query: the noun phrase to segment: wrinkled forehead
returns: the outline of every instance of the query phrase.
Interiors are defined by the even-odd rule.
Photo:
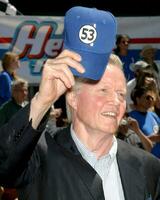
[[[117,64],[115,63],[108,63],[108,64],[103,75],[100,80],[97,81],[80,77],[75,77],[75,86],[71,89],[75,90],[79,89],[83,87],[90,86],[94,86],[102,84],[107,84],[107,83],[111,85],[120,85],[125,91],[126,89],[126,79],[124,73],[122,69],[122,67],[121,63],[117,62]]]

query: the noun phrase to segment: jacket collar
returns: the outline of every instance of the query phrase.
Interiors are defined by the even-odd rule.
[[[145,199],[145,188],[146,190],[145,181],[146,183],[145,178],[142,171],[141,165],[137,159],[136,160],[136,155],[133,154],[130,149],[128,145],[125,145],[125,143],[119,140],[118,141],[118,145],[117,160],[119,168],[121,179],[125,197],[126,200],[138,200]]]

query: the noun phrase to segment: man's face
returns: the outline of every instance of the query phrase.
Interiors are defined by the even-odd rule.
[[[126,82],[123,74],[121,70],[117,67],[109,65],[106,70],[102,78],[98,83],[94,84],[86,84],[88,83],[83,84],[81,88],[76,97],[76,105],[74,109],[74,114],[73,127],[84,130],[88,132],[101,132],[111,134],[115,133],[117,129],[121,119],[123,117],[126,107],[126,99],[125,101],[126,93]]]
[[[21,104],[22,103],[27,99],[28,95],[28,87],[26,86],[21,86],[19,89],[15,90],[13,94],[14,98],[18,104]]]

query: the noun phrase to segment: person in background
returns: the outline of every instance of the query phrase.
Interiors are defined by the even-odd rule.
[[[142,144],[143,148],[147,151],[151,153],[155,156],[159,158],[160,158],[160,135],[156,134],[153,135],[148,137],[141,131],[139,127],[139,123],[134,119],[129,117],[128,120],[128,125],[130,129],[134,131],[134,132],[139,138]],[[156,138],[153,143],[153,139],[151,139],[151,137],[155,137]]]
[[[158,60],[156,60],[156,55],[157,49],[150,45],[145,45],[142,49],[140,53],[140,55],[141,59],[151,66],[154,71],[160,76],[160,61]]]
[[[139,126],[142,132],[147,136],[153,135],[159,133],[160,119],[152,109],[154,107],[157,97],[157,87],[156,89],[155,85],[146,85],[134,89],[131,94],[131,97],[134,103],[134,109],[130,112],[127,114],[131,117],[137,120],[139,124]]]
[[[0,106],[5,102],[9,100],[11,97],[11,85],[12,81],[16,79],[17,78],[16,74],[16,70],[20,67],[19,56],[13,52],[6,52],[3,57],[2,60],[2,69],[3,69],[1,73],[0,74]]]
[[[46,131],[53,135],[56,131],[67,126],[67,121],[63,121],[65,120],[62,116],[62,112],[63,112],[62,108],[55,108],[54,105],[52,105],[50,111],[49,117],[46,127]]]
[[[136,77],[127,82],[127,99],[126,97],[127,103],[127,112],[129,112],[134,109],[134,104],[131,98],[131,94],[134,89],[135,88],[140,87],[146,85],[154,84],[158,86],[158,79],[157,74],[153,71],[151,66],[149,66],[146,62],[142,61],[137,61],[133,66],[132,64],[132,69],[134,72],[135,76]]]
[[[118,130],[116,134],[116,137],[126,142],[131,145],[141,148],[151,153],[158,158],[160,158],[160,132],[159,132],[156,134],[150,136],[146,136],[142,131],[139,126],[139,124],[137,120],[131,117],[124,116],[121,122],[118,129]]]
[[[122,69],[122,64],[119,58],[115,55],[111,54],[114,44],[117,27],[115,18],[111,13],[93,8],[78,7],[70,8],[65,15],[64,28],[64,50],[54,59],[48,59],[43,68],[42,77],[38,93],[31,99],[31,104],[20,110],[14,118],[5,126],[1,130],[4,136],[2,142],[0,139],[0,183],[14,185],[18,188],[20,200],[54,200],[52,199],[75,200],[122,200],[127,199],[131,200],[152,199],[157,200],[160,196],[160,161],[150,154],[115,138],[115,134],[126,109],[126,81]],[[56,133],[53,138],[48,132],[44,133],[46,119],[49,113],[51,105],[65,93],[66,97],[66,102],[71,114],[72,125]],[[13,169],[16,169],[13,175]],[[18,118],[20,122],[16,122]]]
[[[0,108],[0,127],[9,121],[15,114],[17,112],[28,103],[27,99],[28,95],[28,83],[26,80],[18,78],[18,79],[13,81],[11,86],[11,90],[12,96],[10,100],[3,104]],[[12,188],[8,188],[4,187],[3,190],[2,196],[2,200],[18,200],[17,193],[16,189]]]
[[[143,148],[147,151],[151,153],[155,156],[160,159],[160,130],[158,133],[148,136],[147,136],[140,130],[139,123],[137,122],[138,121],[132,118],[130,116],[127,121],[128,121],[128,128],[134,131],[134,135],[138,136],[138,137],[140,140]],[[134,145],[136,144],[130,143]],[[128,143],[128,140],[127,141]]]
[[[141,141],[137,134],[135,134],[135,132],[129,127],[129,123],[128,123],[129,121],[127,116],[124,116],[121,121],[116,134],[116,137],[128,143],[129,144],[130,144],[139,148],[142,148],[143,150],[143,146]]]
[[[28,102],[27,100],[28,98],[28,82],[26,80],[19,78],[18,79],[13,81],[11,85],[11,99],[5,103],[0,107],[0,126],[1,126],[9,121],[12,116],[20,109],[25,106]]]
[[[62,113],[62,108],[53,108],[53,109],[50,114],[51,117],[54,122],[55,119],[55,123],[57,127],[57,120],[61,117]]]
[[[121,60],[123,64],[123,70],[127,81],[132,80],[130,79],[134,78],[134,74],[133,72],[130,68],[130,66],[138,60],[139,56],[139,55],[134,53],[134,52],[129,49],[130,39],[130,37],[126,34],[119,34],[118,36],[117,34],[116,47],[113,51],[116,55],[118,55]]]

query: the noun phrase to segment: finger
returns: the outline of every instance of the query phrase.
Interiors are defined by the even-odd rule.
[[[65,73],[67,77],[71,80],[71,85],[74,85],[74,77],[70,69],[69,69],[67,64],[61,63],[58,61],[56,62],[52,60],[47,60],[46,64],[44,65],[50,69],[54,70],[53,76],[54,75],[56,75],[56,71],[58,71],[62,73]]]
[[[46,61],[47,64],[51,66],[54,66],[56,63],[57,67],[58,70],[58,64],[60,65],[64,65],[62,64],[66,65],[69,70],[70,70],[69,67],[71,67],[75,69],[80,73],[84,73],[85,69],[84,71],[84,68],[80,63],[73,59],[69,57],[61,57],[63,58],[54,59],[50,59]]]
[[[64,57],[60,59],[57,59],[53,62],[57,64],[59,63],[63,63],[68,65],[68,66],[73,68],[77,70],[78,72],[83,73],[84,73],[85,69],[84,68],[80,63],[73,59],[69,57]]]
[[[73,75],[71,71],[66,64],[61,64],[60,67],[58,63],[57,65],[59,68],[59,72],[63,74],[63,77],[61,79],[67,87],[71,88],[69,87],[71,87],[75,84],[75,80]],[[63,79],[64,77],[64,81]]]
[[[51,71],[50,73],[52,73],[54,77],[55,78],[61,80],[67,88],[71,88],[75,83],[74,77],[72,73],[66,64],[58,64],[50,65],[49,63],[48,67],[49,67]]]
[[[69,50],[65,50],[60,54],[59,55],[54,61],[56,61],[54,62],[60,61],[64,62],[67,61],[68,66],[75,68],[78,72],[83,73],[85,72],[85,68],[80,64],[81,58],[81,56],[75,52]]]
[[[56,57],[59,58],[68,56],[71,57],[73,59],[77,60],[79,63],[81,60],[81,56],[77,53],[73,51],[65,49],[66,50],[64,50]]]

